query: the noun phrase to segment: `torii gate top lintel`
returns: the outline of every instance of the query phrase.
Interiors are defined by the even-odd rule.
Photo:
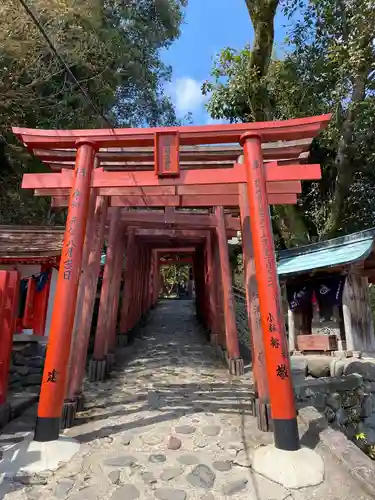
[[[99,148],[125,146],[129,147],[152,146],[154,142],[154,138],[156,134],[178,135],[179,143],[183,145],[216,144],[239,143],[241,136],[250,132],[260,136],[262,142],[272,142],[315,137],[318,133],[326,127],[331,118],[331,114],[319,116],[278,121],[197,126],[150,128],[138,129],[124,128],[85,130],[42,130],[13,127],[13,132],[27,147],[55,148],[75,148],[77,140],[86,139],[96,143]]]
[[[110,197],[112,207],[143,206],[198,207],[222,205],[229,207],[238,206],[237,184],[246,182],[245,170],[238,157],[244,152],[239,144],[247,135],[258,137],[262,148],[263,159],[266,163],[266,178],[269,204],[293,204],[297,202],[297,194],[301,191],[300,180],[320,180],[320,165],[300,164],[302,155],[306,154],[312,139],[327,126],[331,114],[313,117],[278,121],[233,124],[137,129],[59,130],[47,130],[12,128],[15,134],[31,152],[54,171],[62,174],[24,174],[22,188],[35,190],[34,194],[38,196],[53,196],[52,206],[67,206],[69,193],[73,180],[70,170],[75,167],[76,151],[84,143],[92,145],[99,168],[95,168],[91,180],[91,187],[99,189],[99,194]]]

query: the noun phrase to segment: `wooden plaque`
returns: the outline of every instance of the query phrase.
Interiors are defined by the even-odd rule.
[[[154,138],[154,152],[155,174],[159,177],[179,176],[180,172],[179,163],[179,137],[178,132],[156,132]]]

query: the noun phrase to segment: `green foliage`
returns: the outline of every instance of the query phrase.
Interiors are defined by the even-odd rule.
[[[368,443],[366,434],[362,432],[360,432],[355,435],[354,439],[359,443],[362,450],[373,460],[375,460],[375,445],[371,445]]]
[[[163,289],[167,297],[177,293],[178,284],[182,282],[186,283],[189,279],[189,265],[183,265],[170,264],[161,266],[161,273],[164,285]]]
[[[28,4],[32,9],[59,52],[77,79],[104,116],[117,126],[169,125],[177,123],[172,103],[163,93],[163,85],[170,77],[170,68],[164,65],[160,57],[160,50],[166,47],[179,36],[185,0],[28,0]],[[0,133],[4,141],[0,153],[0,173],[1,191],[0,196],[1,218],[0,223],[43,223],[52,221],[47,200],[34,200],[18,190],[23,172],[42,170],[41,166],[34,160],[15,142],[10,130],[12,125],[42,128],[81,128],[108,127],[107,123],[92,108],[51,52],[42,36],[17,0],[2,0],[0,7],[0,17],[2,28],[0,35]]]
[[[223,49],[215,61],[210,80],[203,85],[203,92],[211,97],[207,107],[211,116],[218,119],[228,119],[232,122],[259,120],[259,108],[263,108],[266,119],[283,119],[333,112],[333,118],[329,128],[312,145],[310,161],[321,163],[323,175],[320,182],[304,182],[301,200],[299,207],[274,207],[272,211],[275,231],[281,246],[291,246],[366,228],[375,225],[375,214],[371,201],[375,193],[375,96],[374,92],[375,62],[375,0],[354,0],[350,2],[331,0],[309,0],[302,2],[295,0],[286,0],[283,6],[285,14],[290,17],[291,25],[287,41],[288,54],[282,59],[272,59],[266,70],[260,74],[252,64],[256,43],[239,51],[228,48]],[[297,22],[293,16],[298,12]],[[267,64],[267,54],[263,54]]]

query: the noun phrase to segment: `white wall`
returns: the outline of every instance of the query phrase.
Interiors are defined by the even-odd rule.
[[[51,282],[48,303],[47,313],[46,324],[44,335],[48,337],[49,334],[51,323],[53,309],[57,282],[58,272],[55,268],[52,269]]]
[[[32,275],[36,275],[40,273],[41,271],[41,265],[39,264],[24,265],[24,264],[21,265],[17,264],[17,269],[20,273],[20,275],[21,279],[25,277],[31,277]]]

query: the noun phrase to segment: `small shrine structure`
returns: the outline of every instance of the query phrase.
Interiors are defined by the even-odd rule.
[[[281,284],[286,287],[288,302],[288,331],[290,352],[325,352],[348,351],[371,355],[375,354],[375,336],[369,285],[375,282],[375,259],[374,248],[375,228],[360,232],[302,247],[279,252],[278,271]]]

